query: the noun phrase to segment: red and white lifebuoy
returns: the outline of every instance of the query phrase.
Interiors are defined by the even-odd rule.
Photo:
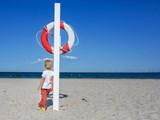
[[[67,32],[68,36],[68,43],[67,41],[66,45],[62,46],[60,50],[61,50],[60,53],[63,54],[67,53],[72,47],[74,43],[74,39],[75,39],[74,33],[70,26],[64,22],[60,22],[60,28],[65,30]],[[54,28],[54,22],[50,22],[52,23],[47,24],[42,31],[41,38],[41,42],[43,46],[49,53],[54,54],[54,48],[49,44],[48,39],[49,32]]]

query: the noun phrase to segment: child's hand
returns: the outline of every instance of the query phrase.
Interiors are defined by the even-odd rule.
[[[51,91],[53,91],[53,87],[51,87]]]
[[[39,92],[41,89],[41,87],[39,85],[37,89]]]

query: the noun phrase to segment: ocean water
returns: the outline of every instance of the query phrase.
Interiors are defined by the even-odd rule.
[[[160,72],[152,73],[108,73],[92,72],[64,72],[60,73],[60,78],[81,78],[81,79],[85,78],[102,79],[160,79]],[[41,78],[41,74],[43,73],[39,72],[0,72],[0,78]]]

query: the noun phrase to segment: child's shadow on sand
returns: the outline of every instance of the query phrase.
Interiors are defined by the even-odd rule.
[[[49,106],[53,106],[53,100],[52,102],[53,94],[49,94],[48,97],[47,104],[48,108]],[[67,98],[68,96],[69,95],[63,94],[59,94],[59,98]]]

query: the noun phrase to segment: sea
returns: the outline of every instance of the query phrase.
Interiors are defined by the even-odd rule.
[[[87,79],[91,79],[89,78],[96,79],[160,79],[160,72],[156,72],[142,73],[124,73],[126,72],[120,73],[103,72],[61,72],[60,74],[60,78],[65,78],[69,79],[72,78]],[[41,78],[41,74],[43,73],[39,72],[0,72],[0,78]]]

